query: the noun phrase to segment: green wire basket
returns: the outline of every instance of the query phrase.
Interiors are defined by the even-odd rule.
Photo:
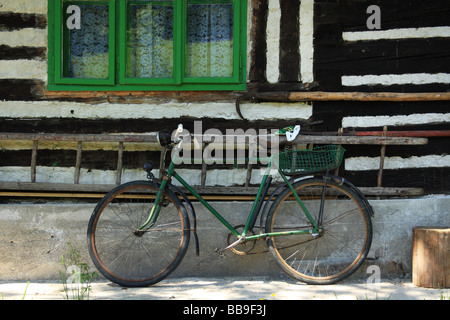
[[[342,161],[345,150],[343,147],[336,145],[325,145],[327,146],[322,146],[304,150],[292,150],[279,153],[278,161],[280,170],[286,175],[292,175],[302,173],[310,173],[331,170],[339,167]]]

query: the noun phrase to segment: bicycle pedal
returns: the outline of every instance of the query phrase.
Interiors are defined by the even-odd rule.
[[[222,255],[224,252],[225,251],[232,248],[245,241],[246,240],[245,237],[242,237],[240,238],[226,247],[224,249],[220,250],[217,251],[219,255]]]
[[[222,258],[226,258],[226,255],[224,254],[224,250],[220,250],[217,248],[216,247],[214,251]]]

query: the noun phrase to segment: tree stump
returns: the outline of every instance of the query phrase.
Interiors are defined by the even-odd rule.
[[[450,228],[446,227],[417,227],[413,229],[413,245],[412,268],[412,281],[416,286],[431,288],[450,288]]]

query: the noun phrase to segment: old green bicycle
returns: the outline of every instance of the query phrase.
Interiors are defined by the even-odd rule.
[[[151,172],[152,165],[146,164],[148,180],[127,182],[113,189],[97,204],[90,219],[87,233],[89,253],[94,264],[105,277],[118,284],[127,287],[148,286],[161,281],[176,269],[185,255],[192,235],[195,240],[198,255],[195,210],[185,194],[170,182],[174,178],[184,187],[228,229],[230,237],[224,250],[231,250],[237,253],[245,252],[255,241],[265,239],[270,252],[277,263],[286,273],[296,279],[309,284],[330,284],[343,280],[358,269],[366,257],[370,248],[372,236],[371,218],[373,211],[367,200],[356,187],[341,177],[332,175],[330,171],[340,166],[345,150],[339,146],[323,146],[308,150],[286,151],[270,157],[256,197],[243,227],[234,227],[209,203],[175,171],[176,163],[174,157],[161,179],[156,179]],[[182,149],[183,139],[182,135],[167,135],[159,134],[159,141],[164,148],[168,146],[178,150]],[[283,181],[269,196],[268,191],[272,181],[271,170],[275,165]],[[260,231],[255,233],[257,217],[260,221]]]

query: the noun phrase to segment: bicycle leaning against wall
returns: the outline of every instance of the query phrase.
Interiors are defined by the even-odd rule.
[[[148,180],[127,182],[113,189],[98,203],[91,216],[87,232],[89,253],[96,267],[108,279],[122,286],[132,287],[152,285],[164,279],[179,265],[187,250],[191,234],[195,237],[197,253],[198,249],[195,213],[192,205],[183,192],[170,182],[174,178],[204,205],[229,231],[228,246],[222,250],[231,250],[239,254],[251,249],[257,240],[265,239],[270,252],[277,263],[286,273],[296,279],[309,284],[330,284],[343,280],[357,270],[368,254],[372,240],[371,207],[366,199],[358,189],[342,177],[332,175],[330,171],[340,166],[344,151],[341,146],[331,145],[305,150],[281,152],[270,157],[257,194],[245,224],[234,228],[212,205],[202,198],[175,170],[177,151],[161,180],[156,179],[151,172],[152,166],[146,165]],[[172,135],[157,135],[162,146],[181,150],[183,142],[182,126]],[[270,196],[267,192],[272,181],[271,170],[275,165],[283,181]],[[260,222],[260,232],[256,234],[254,230],[258,215]]]

